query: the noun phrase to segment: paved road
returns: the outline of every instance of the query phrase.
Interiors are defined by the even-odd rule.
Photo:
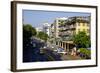
[[[40,53],[41,46],[42,48],[47,45],[45,44],[47,43],[42,42],[36,38],[32,38],[30,42],[30,45],[29,43],[26,49],[24,49],[23,58],[23,62],[31,62],[44,61],[48,61],[55,60],[56,61],[61,60],[61,56],[58,54],[52,51],[54,50],[50,49],[52,48],[50,47],[45,48],[45,53],[43,54]],[[51,60],[51,58],[52,58],[52,59]]]
[[[32,38],[29,45],[27,46],[26,51],[24,48],[23,57],[23,62],[32,62],[45,61],[55,61],[68,60],[76,60],[81,58],[77,56],[65,55],[63,54],[62,56],[61,54],[54,51],[54,50],[58,49],[58,46],[57,46],[53,44],[47,43],[49,44],[47,44],[43,42],[40,42],[42,41],[37,38]],[[45,52],[41,54],[40,52],[41,46],[42,48],[45,46],[49,46],[47,47],[44,49],[43,48],[44,51]],[[53,45],[54,48],[52,48]]]
[[[78,56],[66,55],[62,55],[62,58],[60,59],[65,60],[79,60],[82,59]]]

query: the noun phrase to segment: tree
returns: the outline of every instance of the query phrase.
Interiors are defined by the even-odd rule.
[[[79,34],[74,35],[73,40],[75,44],[78,48],[86,48],[90,47],[90,37],[86,35],[85,31],[82,31],[78,33]]]
[[[30,40],[31,42],[30,38],[33,36],[36,36],[36,32],[37,33],[34,27],[33,28],[30,24],[27,24],[23,25],[23,47],[24,49],[28,49],[30,47],[27,45],[30,45]]]
[[[84,54],[84,58],[90,59],[91,57],[91,50],[84,48],[80,48],[80,53],[83,54]]]
[[[36,51],[34,51],[33,45],[29,42],[31,42],[31,39],[29,39],[33,36],[36,36],[37,33],[34,27],[33,27],[29,24],[24,24],[23,27],[23,62],[31,62],[33,60],[33,56]]]
[[[27,37],[28,38],[32,36],[35,36],[37,34],[36,29],[29,24],[25,25],[23,25],[23,37]]]
[[[48,34],[45,33],[41,31],[37,34],[37,38],[38,37],[46,42],[48,38]]]

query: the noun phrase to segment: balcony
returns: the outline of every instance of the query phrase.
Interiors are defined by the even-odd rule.
[[[75,25],[71,25],[70,28],[71,29],[75,29],[76,28]]]
[[[62,41],[72,41],[73,39],[73,37],[71,36],[66,36],[68,37],[64,37],[63,36]]]
[[[69,27],[63,27],[59,28],[59,31],[65,31],[69,29]]]
[[[59,36],[72,36],[74,34],[72,32],[68,31],[66,32],[59,32]]]
[[[76,28],[75,25],[67,25],[62,27],[61,28],[60,26],[59,31],[64,32],[62,31],[73,30]]]

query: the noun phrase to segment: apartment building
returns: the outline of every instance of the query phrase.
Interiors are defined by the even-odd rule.
[[[47,34],[48,34],[49,37],[50,35],[50,24],[48,23],[43,23],[43,32]]]
[[[50,38],[53,44],[56,44],[56,41],[54,40],[60,40],[61,38],[61,36],[59,36],[59,32],[60,26],[59,28],[60,24],[65,24],[65,21],[68,19],[64,17],[61,18],[56,18],[53,23],[52,23],[50,28],[51,32],[51,36],[50,34],[51,38]]]
[[[56,45],[58,45],[58,46],[63,48],[67,51],[71,51],[69,50],[72,49],[74,45],[72,38],[74,34],[77,34],[81,31],[85,31],[87,35],[90,35],[90,16],[74,16],[76,17],[71,17],[67,18],[63,17],[65,18],[57,18],[53,24],[51,25],[55,28],[54,29],[50,31],[54,31],[53,34],[54,38],[55,36]]]
[[[52,35],[56,38],[60,38],[59,33],[59,29],[62,29],[60,28],[61,24],[65,24],[65,21],[68,19],[64,17],[61,18],[56,18],[53,24],[51,24],[51,31]]]

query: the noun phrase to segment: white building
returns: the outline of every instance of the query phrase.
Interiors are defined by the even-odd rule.
[[[43,31],[43,28],[41,27],[36,27],[36,31],[38,32]]]
[[[50,24],[48,23],[43,23],[43,32],[47,34],[48,34],[49,37],[50,35]]]
[[[64,17],[60,17],[62,18],[56,18],[54,22],[52,27],[54,27],[54,31],[53,29],[54,33],[53,37],[54,36],[57,38],[59,38],[59,29],[62,27],[59,27],[63,24],[65,24],[65,23],[68,18]]]

